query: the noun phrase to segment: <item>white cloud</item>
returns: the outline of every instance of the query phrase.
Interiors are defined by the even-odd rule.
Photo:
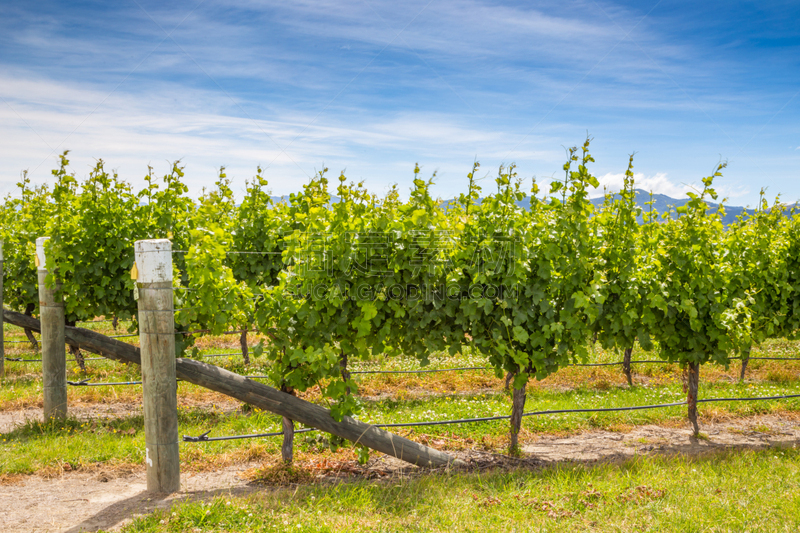
[[[658,194],[663,194],[675,198],[681,198],[685,196],[686,192],[697,190],[697,184],[676,183],[669,179],[666,173],[658,173],[647,176],[642,173],[634,173],[634,178],[635,188]],[[624,173],[607,173],[597,178],[601,185],[593,192],[592,196],[602,196],[604,191],[613,192],[617,192],[623,188],[625,175]]]
[[[9,76],[0,75],[0,110],[0,158],[4,163],[0,171],[0,194],[12,192],[21,170],[27,169],[35,183],[51,181],[50,170],[57,166],[57,155],[70,148],[71,169],[82,178],[101,156],[109,169],[118,169],[122,178],[139,185],[151,162],[158,172],[166,172],[170,160],[181,159],[187,166],[186,180],[193,194],[213,185],[219,165],[226,165],[228,174],[242,190],[243,182],[261,165],[276,195],[297,191],[324,163],[334,173],[346,168],[348,177],[367,180],[368,186],[377,193],[396,181],[405,192],[415,162],[419,162],[429,174],[438,169],[441,195],[450,196],[461,190],[472,158],[477,156],[490,174],[519,140],[519,133],[488,129],[445,113],[397,112],[374,116],[363,110],[355,109],[318,116],[285,108],[273,108],[265,119],[262,112],[247,116],[223,94],[160,83],[145,95],[127,94],[120,90],[110,95],[102,90],[14,73]],[[561,160],[560,154],[539,149],[553,143],[537,135],[526,142],[526,149],[511,154],[518,163]]]
[[[634,173],[634,182],[635,188],[656,194],[662,194],[674,198],[684,198],[687,192],[693,192],[700,193],[703,189],[703,185],[701,180],[690,182],[678,182],[670,179],[666,173],[656,173],[648,176],[643,173]],[[607,173],[597,178],[601,185],[589,195],[595,197],[603,196],[604,192],[615,193],[622,189],[624,185],[624,173]],[[740,198],[746,196],[750,193],[749,189],[736,183],[721,183],[717,181],[714,185],[719,200],[726,200],[725,204],[729,204],[728,199]]]

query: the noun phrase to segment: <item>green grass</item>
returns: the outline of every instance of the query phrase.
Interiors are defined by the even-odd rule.
[[[100,463],[134,465],[142,465],[144,460],[144,424],[142,415],[123,417],[99,417],[91,422],[71,419],[46,423],[30,422],[8,433],[0,435],[0,474],[27,474],[49,470],[67,465],[70,470],[93,467]],[[253,413],[247,416],[242,414],[230,416],[215,410],[179,409],[179,422],[181,431],[185,434],[197,435],[213,427],[227,433],[239,434],[243,432],[251,432],[260,427],[275,425],[277,417],[266,413]],[[199,449],[202,454],[194,454],[202,444],[181,443],[181,454],[187,466],[198,468],[210,466],[207,461],[206,450]],[[250,443],[246,441],[233,441],[228,446],[216,446],[212,453],[221,454],[247,448]],[[280,444],[276,439],[263,446],[263,453],[277,453]]]
[[[142,464],[144,447],[140,386],[69,387],[69,403],[94,410],[95,423],[72,419],[55,425],[32,423],[0,436],[0,474],[31,474],[69,464],[72,469],[100,463]],[[467,371],[434,374],[392,375],[357,375],[359,386],[368,398],[389,397],[378,400],[363,399],[363,409],[358,418],[373,424],[444,420],[510,414],[510,396],[502,391],[502,383],[489,371]],[[675,365],[642,365],[637,368],[649,383],[629,389],[618,367],[567,368],[544,381],[531,384],[525,409],[529,411],[564,409],[618,407],[684,401],[679,370]],[[280,417],[246,409],[226,414],[204,406],[224,400],[228,409],[236,403],[189,383],[180,382],[177,396],[187,404],[180,412],[180,434],[198,435],[212,429],[211,437],[280,431]],[[750,367],[757,381],[745,384],[733,383],[723,368],[707,366],[701,377],[700,397],[764,396],[800,393],[800,363],[753,361]],[[574,432],[596,428],[620,429],[637,424],[684,422],[685,406],[643,411],[547,415],[524,418],[523,431],[538,433]],[[185,469],[208,468],[242,460],[264,458],[278,453],[280,438],[180,444]],[[445,448],[481,446],[497,451],[505,450],[508,421],[391,430],[416,438],[446,435]],[[0,390],[0,404],[5,410],[41,405],[40,363],[9,363]],[[706,412],[742,416],[800,409],[800,400],[700,404],[701,421]],[[95,382],[140,380],[140,368],[111,361],[90,361],[87,373],[81,373],[73,363],[69,368],[69,380],[90,378]],[[438,355],[431,357],[431,368],[484,366],[481,356],[468,352],[454,356]],[[244,374],[267,374],[269,369],[262,360],[245,369],[239,356],[206,360],[211,363]],[[388,358],[375,362],[353,362],[352,370],[378,368],[401,370],[419,368],[411,358]],[[789,356],[798,353],[798,342],[770,341],[760,351],[771,356]],[[204,353],[226,353],[238,351],[238,338],[210,339]],[[299,435],[295,441],[299,452],[316,452],[316,445]],[[119,416],[100,415],[108,405],[123,405],[130,413]],[[616,361],[620,355],[596,348],[593,361]],[[95,325],[105,333],[112,333],[109,323]],[[654,358],[653,354],[635,353],[636,358]],[[21,329],[6,330],[20,339]]]
[[[122,529],[126,533],[204,531],[322,531],[646,531],[685,532],[730,531],[796,531],[800,525],[800,454],[797,449],[729,452],[701,459],[641,457],[622,464],[565,464],[537,471],[441,474],[376,482],[363,481],[333,485],[309,485],[262,491],[246,497],[219,496],[209,501],[186,503],[142,517]]]
[[[71,419],[64,422],[46,424],[31,422],[0,437],[0,474],[28,474],[65,464],[75,469],[101,463],[142,464],[144,445],[143,418],[138,415],[125,417],[106,417],[90,422]],[[360,419],[373,423],[409,422],[466,418],[509,414],[510,398],[505,394],[445,395],[423,399],[365,402]],[[681,401],[684,396],[678,384],[656,387],[616,388],[606,391],[582,388],[564,392],[536,389],[528,396],[526,411],[640,405]],[[533,432],[574,432],[587,429],[685,420],[685,406],[642,411],[551,415],[524,418],[523,429]],[[280,417],[269,413],[246,409],[227,414],[215,409],[180,408],[179,413],[179,430],[182,435],[198,435],[212,429],[210,437],[280,431]],[[280,436],[264,439],[181,444],[181,453],[186,469],[202,469],[232,461],[263,458],[279,452]],[[502,421],[413,428],[411,435],[449,436],[446,447],[472,446],[476,443],[499,451],[503,450],[509,422]],[[719,383],[701,388],[701,397],[720,396],[760,396],[800,393],[800,382],[788,384],[729,384]],[[703,410],[714,404],[715,412],[742,416],[786,410],[800,410],[800,399],[766,402],[741,402],[700,405],[701,427]],[[299,452],[317,452],[317,444],[298,434],[296,444]],[[399,428],[392,430],[406,435],[410,430]]]

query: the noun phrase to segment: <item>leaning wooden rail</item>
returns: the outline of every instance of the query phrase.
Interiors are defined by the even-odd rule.
[[[349,417],[337,422],[331,415],[329,410],[250,379],[210,364],[179,357],[176,361],[176,374],[178,378],[227,395],[263,410],[277,414],[368,447],[375,450],[419,466],[442,466],[463,464],[463,462],[447,454]],[[65,339],[67,343],[119,362],[141,364],[139,348],[84,328],[65,327]],[[3,320],[19,327],[40,331],[39,320],[5,309]]]

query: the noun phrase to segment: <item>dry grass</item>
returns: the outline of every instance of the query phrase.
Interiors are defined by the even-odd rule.
[[[36,473],[37,476],[45,479],[53,479],[58,478],[66,474],[75,472],[88,473],[94,473],[99,481],[106,481],[117,478],[127,476],[133,473],[144,471],[145,468],[143,464],[137,464],[113,459],[102,463],[67,462],[61,461],[54,464],[50,464],[40,469]]]
[[[313,473],[303,466],[292,464],[288,464],[280,460],[276,463],[263,465],[257,468],[251,469],[242,474],[242,477],[258,483],[282,486],[293,484],[305,484],[313,481],[315,477]]]

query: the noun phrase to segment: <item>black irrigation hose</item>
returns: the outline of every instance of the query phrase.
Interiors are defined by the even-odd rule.
[[[523,413],[522,417],[570,413],[612,412],[642,410],[672,407],[687,405],[686,401],[672,403],[638,406],[603,408],[567,409],[539,411]],[[499,415],[497,416],[438,421],[399,423],[371,424],[375,427],[385,428],[402,427],[417,427],[494,421],[511,419],[511,415]],[[211,438],[207,437],[211,430],[197,437],[183,436],[183,442],[200,442],[278,436],[282,436],[283,432],[249,435],[243,435]],[[698,399],[697,403],[736,401],[755,401],[800,398],[800,393],[791,395],[785,395],[762,397],[734,398],[718,398]],[[306,428],[295,431],[297,433],[317,430],[314,428]]]
[[[42,359],[27,359],[17,358],[5,357],[5,361],[18,362],[42,362]],[[98,357],[96,358],[85,358],[84,361],[88,361],[107,360],[107,358],[103,357]],[[68,363],[74,363],[75,361],[71,360],[67,360]]]
[[[143,383],[142,381],[118,382],[109,382],[93,383],[89,383],[90,379],[91,378],[76,382],[71,381],[67,381],[67,384],[73,386],[120,386],[139,385]],[[177,379],[178,382],[182,381],[181,379]]]
[[[698,398],[697,403],[717,402],[736,401],[749,401],[772,400],[783,399],[800,398],[800,394],[794,394],[792,395],[783,395],[763,397],[732,398],[721,398],[699,399]]]
[[[117,386],[138,385],[143,383],[141,381],[121,382],[115,382],[93,383],[89,383],[89,379],[88,379],[77,382],[67,381],[67,384],[73,386]]]
[[[221,441],[243,439],[279,436],[283,435],[283,432],[278,432],[259,434],[240,435],[220,437],[210,437],[206,436],[213,430],[210,430],[196,437],[185,435],[183,437],[183,442],[200,442]],[[294,434],[304,433],[318,430],[315,428],[302,428],[294,431]]]

